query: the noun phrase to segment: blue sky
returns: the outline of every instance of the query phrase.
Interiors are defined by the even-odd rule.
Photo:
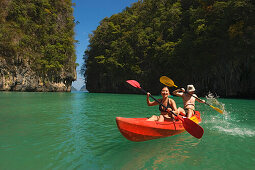
[[[72,2],[76,4],[73,8],[74,8],[74,14],[75,20],[80,22],[75,28],[75,39],[79,41],[79,42],[76,46],[76,55],[77,59],[76,61],[79,65],[76,70],[77,70],[77,81],[73,82],[73,86],[77,89],[79,90],[84,84],[84,78],[79,74],[79,70],[80,70],[83,63],[83,56],[84,52],[89,44],[89,40],[88,36],[94,29],[95,31],[98,25],[99,25],[100,21],[106,17],[109,17],[115,14],[122,12],[126,7],[130,7],[132,3],[134,3],[138,1],[139,0],[73,0]]]

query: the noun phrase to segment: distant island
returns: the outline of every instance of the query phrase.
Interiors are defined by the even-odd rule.
[[[80,91],[87,92],[88,92],[86,88],[86,85],[83,85],[80,90]]]
[[[71,86],[71,91],[77,91],[77,89],[75,87]]]

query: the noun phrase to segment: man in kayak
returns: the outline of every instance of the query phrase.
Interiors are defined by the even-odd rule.
[[[185,115],[189,118],[194,115],[195,111],[195,101],[197,101],[201,103],[205,103],[205,100],[200,100],[196,99],[197,95],[195,93],[195,89],[193,85],[187,85],[187,89],[186,93],[184,88],[178,89],[174,91],[173,90],[173,94],[177,96],[182,97],[184,105],[184,109],[180,107],[178,109],[179,113],[181,112],[187,114]],[[193,97],[194,96],[196,97]]]
[[[160,116],[153,115],[153,116],[146,120],[149,121],[157,121],[162,122],[166,120],[174,120],[175,116],[169,112],[172,111],[177,114],[178,114],[178,112],[175,101],[172,99],[167,97],[170,95],[169,89],[167,87],[163,87],[161,91],[162,99],[159,99],[160,102],[168,108],[166,109],[158,103],[156,101],[152,101],[152,103],[149,99],[150,94],[148,91],[147,96],[147,104],[148,106],[152,106],[159,105],[159,109],[161,113]]]

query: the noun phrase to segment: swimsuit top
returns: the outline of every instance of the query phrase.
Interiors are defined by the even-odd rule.
[[[159,106],[159,110],[162,112],[166,112],[166,108],[164,107],[160,105]],[[167,106],[165,107],[170,108],[171,108],[171,106],[169,102],[169,100],[168,98]],[[162,103],[162,100],[161,101]]]

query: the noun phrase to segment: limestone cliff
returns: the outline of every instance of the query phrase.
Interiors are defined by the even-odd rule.
[[[13,62],[13,63],[8,62],[7,63],[5,59],[0,57],[0,91],[27,91],[48,92],[50,91],[55,92],[71,92],[71,88],[72,80],[73,82],[76,78],[76,73],[75,68],[70,72],[62,71],[61,74],[57,75],[56,76],[54,81],[46,77],[43,77],[39,75],[29,66],[27,62],[17,63]]]
[[[18,1],[12,0],[2,0],[0,3],[0,91],[37,91],[41,92],[46,91],[60,91],[67,92],[71,91],[71,87],[72,81],[76,80],[76,58],[75,53],[74,26],[73,9],[71,0],[42,1],[38,0],[29,2],[25,0]]]

